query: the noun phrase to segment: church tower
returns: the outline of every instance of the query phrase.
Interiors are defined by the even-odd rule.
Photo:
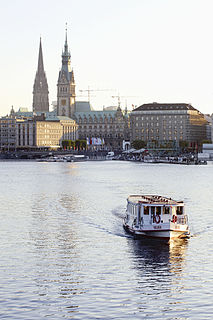
[[[49,102],[48,93],[49,95],[47,80],[46,75],[44,70],[43,59],[42,47],[41,43],[41,39],[40,37],[39,55],[38,62],[38,66],[35,78],[33,89],[33,111],[36,112],[48,112],[49,110]]]
[[[57,86],[57,115],[60,116],[66,116],[72,118],[73,118],[75,111],[75,83],[73,70],[71,68],[71,57],[70,53],[68,49],[67,38],[67,28],[66,31],[66,35],[65,40],[64,49],[62,53],[62,66],[60,71],[59,74]]]

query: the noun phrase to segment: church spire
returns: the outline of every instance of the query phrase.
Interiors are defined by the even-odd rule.
[[[49,100],[48,96],[49,92],[48,91],[48,87],[46,75],[44,70],[43,57],[41,40],[41,36],[40,38],[39,53],[38,61],[38,65],[35,79],[33,89],[33,111],[36,112],[48,112],[49,110]]]
[[[39,72],[44,72],[43,58],[42,47],[41,41],[41,37],[40,36],[40,40],[39,53],[38,64],[38,68],[37,70],[41,71]]]

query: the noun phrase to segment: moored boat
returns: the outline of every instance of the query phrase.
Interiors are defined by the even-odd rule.
[[[133,235],[137,237],[162,238],[167,240],[177,238],[186,238],[190,235],[188,223],[188,218],[185,212],[184,201],[179,201],[173,200],[169,198],[157,195],[130,195],[127,200],[127,204],[126,215],[124,219],[123,226],[126,231]]]

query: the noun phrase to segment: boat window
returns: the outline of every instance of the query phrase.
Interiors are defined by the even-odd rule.
[[[183,213],[183,207],[182,206],[178,206],[177,209],[176,213],[178,214],[176,215],[182,215]]]
[[[170,212],[170,207],[166,206],[167,207],[163,207],[163,214],[169,214]]]
[[[161,207],[156,207],[156,215],[160,215],[161,213]]]
[[[134,215],[134,214],[135,210],[134,212],[135,208],[133,204],[132,206],[132,215]]]
[[[148,206],[144,206],[144,215],[149,215],[149,207]]]
[[[141,214],[141,206],[139,204],[138,209],[138,215],[140,218]]]
[[[151,207],[151,215],[154,216],[155,214],[155,207]]]

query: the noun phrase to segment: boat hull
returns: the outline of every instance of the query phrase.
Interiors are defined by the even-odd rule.
[[[132,235],[136,238],[158,238],[166,240],[175,239],[180,238],[178,239],[188,238],[189,236],[189,232],[185,230],[181,231],[182,230],[165,229],[157,230],[149,230],[135,229],[131,228],[126,224],[124,222],[123,226],[126,232]]]

